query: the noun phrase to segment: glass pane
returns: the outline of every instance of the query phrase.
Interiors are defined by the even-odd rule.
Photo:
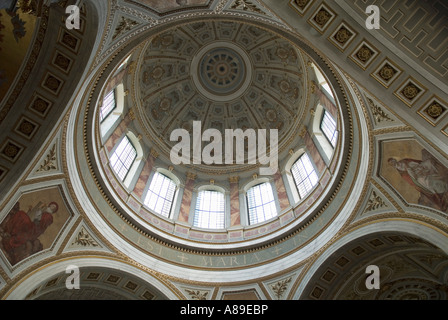
[[[176,189],[176,184],[168,177],[158,172],[156,172],[153,177],[147,194],[144,203],[148,208],[166,217],[169,217],[173,202]]]
[[[125,136],[115,150],[110,158],[110,164],[115,172],[122,182],[124,180],[136,157],[136,151],[129,139]]]
[[[271,186],[269,182],[267,182],[255,186],[249,189],[247,193],[247,198],[249,217],[249,224],[255,224],[267,220],[277,215],[277,211]]]
[[[199,227],[204,228],[217,229],[221,229],[225,228],[225,196],[222,192],[211,190],[203,190],[198,193],[198,197],[197,199],[193,225]]]
[[[100,122],[102,122],[116,107],[115,94],[115,90],[112,90],[107,94],[103,100],[103,102],[102,106],[100,110]]]
[[[335,147],[337,139],[336,123],[332,116],[326,111],[324,111],[324,114],[321,123],[321,129],[322,131],[333,147]]]
[[[291,173],[296,184],[297,189],[301,198],[305,197],[313,188],[318,182],[318,177],[309,157],[305,152],[294,164],[291,169]]]

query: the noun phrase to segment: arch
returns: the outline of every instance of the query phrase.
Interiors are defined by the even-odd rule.
[[[309,284],[313,282],[312,279],[321,266],[339,250],[353,243],[360,239],[379,233],[388,233],[393,232],[418,237],[430,243],[439,248],[448,254],[448,250],[446,244],[446,239],[447,235],[444,232],[429,225],[416,220],[390,219],[382,219],[375,222],[365,224],[354,230],[347,233],[336,241],[318,256],[305,273],[292,298],[295,300],[300,299],[303,293]]]
[[[160,299],[165,299],[176,300],[182,298],[180,294],[174,292],[152,273],[146,271],[122,261],[99,256],[90,256],[86,257],[78,257],[62,259],[34,270],[28,273],[4,295],[4,299],[11,300],[25,300],[29,294],[39,286],[44,284],[59,275],[61,279],[59,282],[65,288],[65,280],[69,275],[66,271],[72,266],[78,267],[80,271],[86,268],[91,268],[107,270],[115,270],[122,274],[131,275],[138,280],[140,284],[145,284],[157,293]]]

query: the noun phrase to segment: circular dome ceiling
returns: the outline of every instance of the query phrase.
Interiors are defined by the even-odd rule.
[[[139,58],[138,71],[133,85],[139,121],[143,130],[151,145],[155,145],[160,154],[168,158],[172,148],[177,142],[170,141],[170,134],[176,129],[185,129],[192,135],[193,121],[200,121],[202,130],[213,128],[224,134],[226,129],[267,129],[266,141],[269,147],[270,129],[278,129],[278,151],[286,150],[297,135],[304,119],[308,97],[306,64],[302,52],[288,41],[273,33],[250,24],[222,21],[205,21],[185,25],[171,29],[150,39]],[[258,165],[230,164],[210,166],[198,164],[190,166],[199,171],[218,174],[252,169]]]
[[[153,240],[204,250],[241,250],[251,248],[300,233],[302,229],[312,230],[308,237],[316,236],[327,224],[316,218],[333,219],[333,214],[328,214],[329,202],[339,190],[348,166],[356,166],[355,162],[339,160],[350,158],[350,145],[346,141],[351,138],[349,108],[339,108],[339,101],[333,106],[339,132],[337,143],[327,164],[320,158],[319,181],[313,190],[297,203],[288,202],[286,188],[290,182],[283,179],[280,172],[305,150],[310,149],[310,156],[320,156],[309,132],[315,121],[313,110],[321,99],[311,84],[317,79],[313,72],[314,64],[329,78],[337,101],[345,96],[345,92],[329,64],[307,44],[290,34],[264,24],[257,25],[242,19],[231,20],[206,19],[202,21],[162,28],[137,40],[117,60],[109,75],[104,74],[103,88],[111,87],[121,81],[126,90],[125,109],[115,131],[106,139],[99,134],[101,130],[98,113],[88,113],[97,115],[94,124],[97,150],[87,144],[88,154],[95,154],[97,166],[89,162],[90,170],[95,181],[89,191],[97,192],[97,185],[106,203],[99,203],[97,212],[113,225],[120,223],[119,232],[125,237],[140,231],[152,241],[139,244],[153,248]],[[204,229],[193,227],[187,220],[193,202],[193,189],[209,183],[228,191],[231,182],[238,178],[237,194],[232,195],[231,203],[243,193],[246,187],[260,179],[253,180],[255,170],[263,164],[219,164],[209,165],[205,163],[173,166],[170,156],[171,150],[179,142],[170,140],[172,131],[183,128],[195,139],[193,131],[195,121],[201,122],[202,131],[212,128],[220,131],[224,136],[227,129],[253,129],[266,130],[268,143],[270,129],[278,130],[278,170],[270,177],[263,177],[282,188],[280,213],[274,218],[251,226],[246,222],[236,225],[226,225],[226,229]],[[151,171],[172,169],[183,191],[172,217],[167,218],[153,212],[145,206],[143,197]],[[141,148],[137,172],[129,175],[128,184],[118,181],[112,171],[108,157],[121,136],[133,132],[133,138]],[[117,66],[123,65],[121,59],[131,61],[124,71]],[[335,207],[341,204],[332,201],[330,206]],[[151,151],[146,160],[143,153]],[[115,222],[117,216],[125,221]],[[127,77],[117,80],[122,73]],[[293,248],[298,248],[295,238]],[[246,143],[246,154],[250,151]],[[86,142],[91,138],[84,135]]]

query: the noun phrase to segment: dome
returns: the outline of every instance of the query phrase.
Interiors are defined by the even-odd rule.
[[[350,164],[339,160],[348,156],[350,145],[346,143],[351,123],[346,110],[340,108],[339,99],[344,98],[344,93],[328,64],[304,42],[289,33],[266,24],[243,19],[203,19],[158,29],[121,53],[110,65],[109,75],[100,92],[94,120],[97,159],[99,163],[97,179],[106,200],[118,216],[138,230],[158,241],[195,250],[242,250],[276,241],[297,232],[321,215],[329,200],[339,188],[338,182],[347,171],[340,169]],[[106,111],[114,98],[116,105],[113,110]]]
[[[248,23],[237,23],[225,21],[205,21],[188,24],[173,28],[153,37],[146,42],[138,60],[138,68],[134,80],[134,89],[136,116],[148,144],[154,145],[160,154],[168,160],[172,149],[176,143],[170,136],[173,131],[179,128],[187,130],[193,137],[193,121],[201,125],[201,132],[211,128],[216,129],[224,136],[226,129],[256,130],[263,129],[267,130],[267,145],[269,146],[271,130],[278,130],[278,152],[286,150],[298,135],[305,116],[308,91],[308,83],[305,58],[301,50],[284,38]],[[190,161],[190,170],[221,176],[231,172],[242,172],[253,169],[257,164],[246,165],[220,162],[213,163],[214,167]],[[244,149],[247,154],[248,145]]]

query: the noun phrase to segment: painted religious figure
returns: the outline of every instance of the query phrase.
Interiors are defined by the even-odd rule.
[[[426,150],[424,148],[421,152],[421,159],[407,158],[398,159],[394,157],[388,158],[388,164],[395,169],[396,169],[404,181],[417,190],[420,194],[418,201],[419,204],[435,208],[444,212],[448,212],[448,169],[444,166]]]
[[[18,201],[5,220],[0,225],[1,245],[4,252],[8,257],[9,260],[13,265],[19,261],[43,249],[42,243],[38,239],[53,222],[53,215],[57,212],[59,207],[56,202],[52,202],[47,205],[39,203],[33,208],[29,208],[27,212],[20,208],[20,204]]]
[[[23,194],[15,203],[13,207],[6,213],[0,224],[0,253],[13,265],[35,254],[51,247],[58,235],[64,227],[70,215],[59,187],[52,187]]]

